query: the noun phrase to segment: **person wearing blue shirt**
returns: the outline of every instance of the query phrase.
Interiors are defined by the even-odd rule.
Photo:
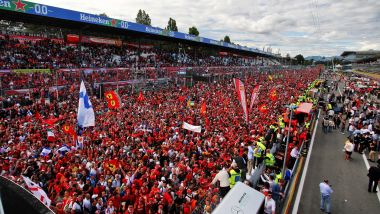
[[[330,213],[331,205],[331,195],[333,192],[333,191],[330,184],[329,186],[328,180],[323,180],[325,181],[319,184],[321,195],[321,199],[320,208],[321,210],[327,212],[325,213]]]

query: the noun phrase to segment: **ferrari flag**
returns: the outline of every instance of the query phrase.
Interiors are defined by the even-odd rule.
[[[116,109],[120,108],[121,104],[121,100],[118,94],[114,91],[108,91],[110,92],[106,92],[105,95],[106,98],[108,103],[108,108],[111,109]]]

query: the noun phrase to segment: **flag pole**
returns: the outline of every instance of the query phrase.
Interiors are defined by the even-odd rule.
[[[117,68],[117,93],[119,90],[119,71]]]
[[[58,70],[56,70],[56,76],[55,74],[56,78],[56,90],[57,100],[57,104],[59,102],[59,98],[58,85]]]

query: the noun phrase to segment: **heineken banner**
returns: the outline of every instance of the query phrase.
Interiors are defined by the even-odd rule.
[[[92,14],[75,11],[31,2],[22,0],[0,0],[0,10],[5,10],[34,15],[60,19],[93,24],[112,27],[134,31],[170,37],[185,40],[189,40],[203,43],[231,48],[241,50],[268,55],[273,55],[270,53],[259,50],[256,48],[251,48],[206,38],[196,36],[178,32],[170,31],[156,27],[153,27],[131,22],[106,17]],[[104,3],[107,4],[106,0]]]

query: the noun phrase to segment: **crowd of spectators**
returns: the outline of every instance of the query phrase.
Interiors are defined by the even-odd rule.
[[[282,196],[285,175],[279,175],[289,123],[290,125],[289,169],[293,167],[299,146],[307,139],[309,117],[301,114],[290,122],[289,111],[284,105],[307,100],[305,92],[319,75],[319,67],[297,70],[281,70],[267,74],[249,67],[253,62],[237,56],[211,56],[169,52],[154,48],[140,52],[136,48],[85,44],[74,46],[47,39],[35,42],[13,40],[4,34],[0,43],[0,70],[44,68],[52,69],[52,73],[1,73],[1,87],[9,89],[29,88],[28,94],[13,96],[1,95],[2,108],[0,112],[0,174],[23,185],[22,175],[29,177],[46,191],[52,201],[51,208],[57,213],[189,213],[193,212],[210,213],[220,201],[219,189],[210,183],[220,169],[230,167],[232,160],[238,160],[231,165],[243,171],[241,179],[251,186],[249,178],[261,162],[268,167],[263,173],[259,186],[277,202]],[[122,102],[121,108],[114,110],[108,109],[106,99],[94,96],[90,97],[96,116],[96,126],[84,130],[76,127],[76,116],[80,79],[84,79],[88,86],[98,82],[132,80],[132,69],[171,67],[185,67],[192,67],[192,73],[218,75],[245,73],[246,92],[249,96],[255,86],[261,85],[259,94],[246,122],[231,79],[222,78],[209,82],[195,82],[192,88],[172,83],[167,89],[146,91],[140,97],[129,87],[120,87],[118,91]],[[181,128],[184,122],[202,127],[202,133],[191,132]],[[59,100],[50,95],[50,88],[57,85],[63,87],[58,93]],[[75,129],[75,138],[63,130],[64,125]],[[257,158],[258,141],[266,147]],[[78,136],[83,137],[83,146],[77,147]],[[249,167],[245,164],[252,156],[256,157]],[[151,71],[144,78],[158,78]],[[54,133],[54,140],[48,140],[48,131]],[[207,110],[201,114],[201,108],[204,104]],[[272,154],[272,147],[281,152]],[[164,72],[162,76],[169,77],[169,73]]]
[[[248,66],[254,64],[255,60],[236,55],[231,55],[223,56],[218,54],[213,56],[202,52],[197,53],[189,51],[173,51],[165,50],[152,46],[149,48],[141,48],[125,45],[119,46],[84,43],[74,45],[52,39],[47,39],[35,41],[22,40],[10,38],[9,35],[0,35],[2,38],[0,42],[0,69],[33,68],[95,68],[103,68],[122,67],[126,68],[139,67],[179,67],[210,66]]]
[[[124,81],[135,79],[137,74],[148,79],[154,79],[164,77],[170,77],[181,68],[190,68],[194,71],[200,70],[209,74],[236,71],[233,67],[245,67],[260,64],[277,64],[274,60],[265,59],[260,60],[234,55],[207,55],[201,52],[170,51],[166,51],[153,46],[148,46],[151,48],[141,48],[127,45],[119,46],[95,44],[84,43],[75,45],[66,43],[62,40],[46,39],[36,41],[32,40],[22,40],[14,38],[9,35],[1,35],[0,46],[0,79],[2,89],[39,88],[45,85],[67,85],[74,79],[84,78],[91,83],[97,82]],[[51,69],[50,73],[23,74],[19,72],[12,72],[11,69]]]
[[[42,85],[34,93],[23,96],[5,98],[9,105],[1,111],[0,119],[1,143],[1,175],[22,184],[21,175],[29,177],[46,191],[52,202],[51,207],[58,213],[83,212],[92,213],[190,213],[195,210],[208,213],[220,202],[217,188],[210,185],[213,178],[220,168],[231,163],[232,158],[236,156],[247,157],[248,145],[254,145],[261,140],[269,150],[275,144],[284,145],[287,127],[281,125],[274,129],[271,125],[278,124],[278,117],[283,115],[285,123],[289,113],[283,105],[298,101],[299,97],[318,76],[319,69],[305,69],[294,71],[283,71],[273,74],[273,78],[268,79],[268,74],[254,72],[245,79],[247,92],[251,92],[254,85],[261,85],[260,93],[246,123],[231,80],[225,80],[209,83],[197,83],[191,88],[173,85],[163,91],[146,91],[142,98],[132,93],[129,88],[120,88],[119,93],[123,104],[119,110],[109,110],[105,100],[91,97],[92,104],[96,113],[96,127],[76,131],[84,137],[84,148],[77,148],[71,136],[65,133],[62,128],[65,124],[75,128],[78,99],[79,79],[71,86],[60,92],[60,102],[54,99],[44,103],[37,94],[46,93],[46,86]],[[290,140],[291,148],[301,143],[306,135],[305,120],[292,120]],[[202,133],[191,132],[181,128],[183,122],[202,126]],[[276,167],[265,171],[263,179],[272,179]],[[47,141],[47,130],[54,132],[55,140]],[[203,102],[208,107],[205,114],[199,113]],[[269,95],[274,88],[277,92],[276,99],[271,99]],[[63,146],[70,148],[70,152],[60,152]],[[42,154],[44,149],[52,150],[47,154]],[[280,197],[279,188],[274,197]],[[204,203],[204,207],[199,208],[199,202]],[[274,165],[281,165],[278,159]],[[188,105],[191,100],[195,105]]]

